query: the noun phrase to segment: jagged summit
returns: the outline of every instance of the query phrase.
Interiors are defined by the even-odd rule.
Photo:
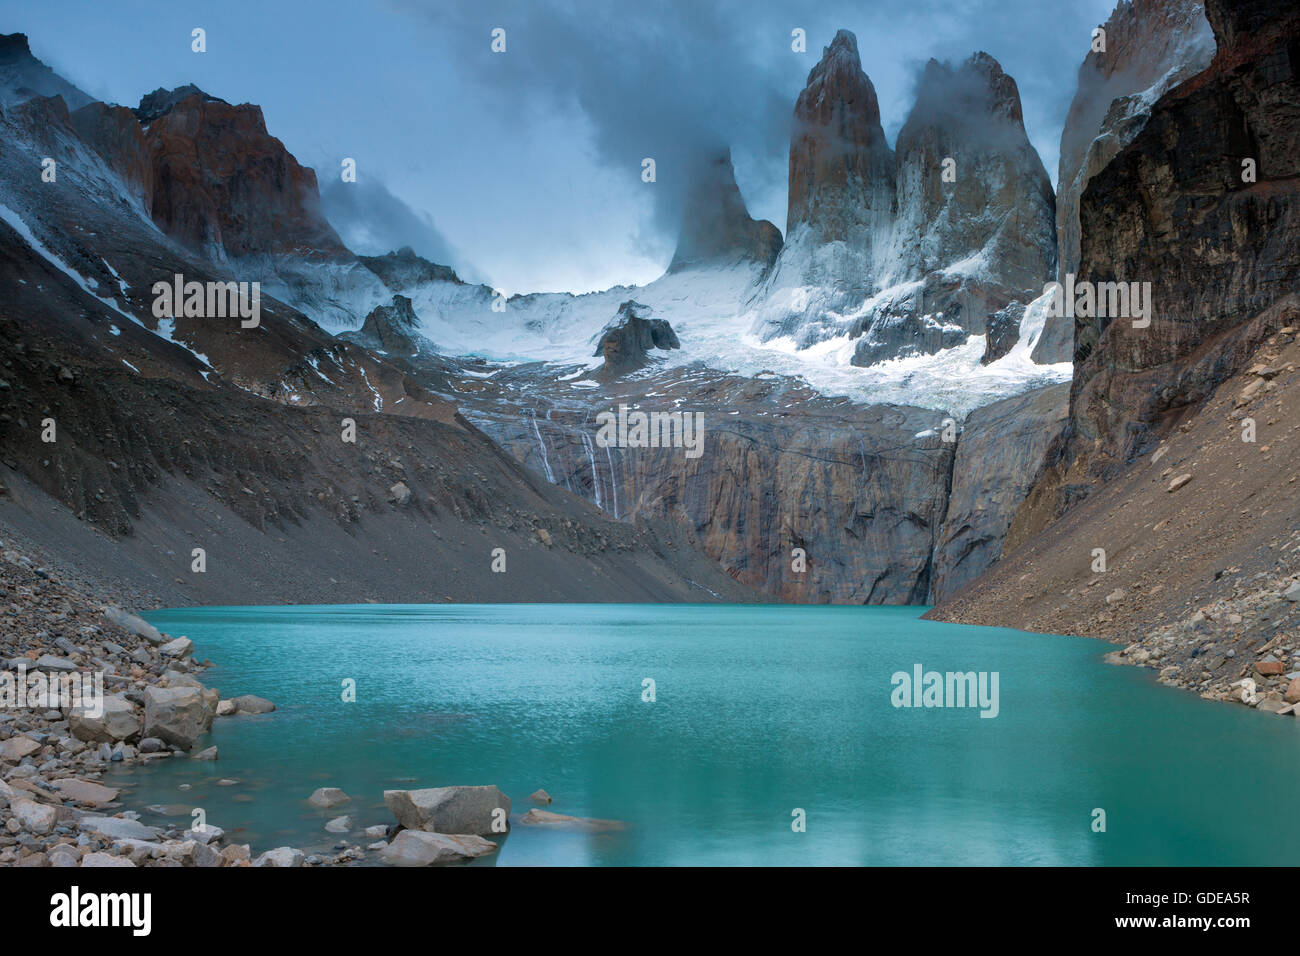
[[[22,33],[0,34],[0,105],[12,105],[37,97],[61,96],[69,110],[77,110],[93,101],[91,97],[57,74],[32,54],[27,36]]]
[[[877,188],[893,179],[893,157],[881,126],[878,100],[873,85],[861,65],[855,35],[841,29],[810,72],[807,82],[796,103],[791,144],[787,234],[804,222],[815,228],[822,241],[855,240],[860,229],[873,227],[889,217],[889,190]]]
[[[752,262],[769,269],[783,244],[780,232],[772,222],[753,220],[736,183],[729,147],[724,149],[700,164],[700,169],[687,196],[679,242],[667,272],[672,273],[705,266],[728,266],[741,262]]]
[[[170,90],[159,88],[141,98],[140,106],[133,110],[141,125],[147,125],[170,111],[179,103],[193,96],[198,96],[204,101],[229,105],[226,101],[207,93],[192,83]]]
[[[458,285],[465,285],[463,281],[451,267],[434,263],[417,254],[411,246],[405,246],[396,251],[377,256],[358,256],[361,262],[392,290],[397,291],[432,282],[448,282]]]

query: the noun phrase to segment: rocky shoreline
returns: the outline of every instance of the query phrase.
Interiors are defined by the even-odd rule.
[[[274,712],[273,702],[248,694],[224,699],[199,678],[213,663],[193,660],[191,640],[162,633],[139,617],[103,601],[88,585],[66,581],[60,573],[12,547],[12,540],[0,542],[0,732],[0,866],[71,867],[189,866],[193,867],[420,866],[461,863],[496,852],[510,828],[511,799],[494,786],[460,786],[383,792],[384,802],[395,820],[359,826],[345,808],[353,799],[339,788],[323,787],[305,798],[313,808],[340,811],[323,825],[323,835],[335,838],[330,851],[313,851],[283,845],[257,854],[198,813],[192,815],[191,825],[148,826],[121,787],[105,785],[102,778],[114,765],[139,767],[162,759],[219,760],[218,747],[194,748],[216,719]],[[539,828],[601,832],[626,828],[622,821],[586,819],[533,808],[514,822]],[[88,681],[101,687],[103,707],[78,707],[79,700],[22,699],[36,687],[54,694],[60,680]],[[543,806],[553,802],[545,790],[536,790],[528,801]]]

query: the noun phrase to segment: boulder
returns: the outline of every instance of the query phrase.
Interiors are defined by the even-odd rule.
[[[276,710],[276,706],[268,700],[252,695],[243,695],[230,699],[236,713],[258,715],[272,712]]]
[[[102,835],[109,840],[140,840],[150,842],[158,841],[162,831],[134,820],[118,817],[101,816],[85,814],[77,822],[78,828],[83,831]]]
[[[569,829],[587,832],[603,832],[624,830],[628,826],[623,821],[576,817],[533,808],[521,817],[521,824],[550,827],[560,829]]]
[[[160,646],[159,650],[162,655],[171,658],[183,658],[188,656],[192,653],[193,647],[193,642],[186,637],[182,636]]]
[[[53,831],[57,817],[57,812],[54,807],[41,804],[28,800],[18,799],[11,802],[11,811],[24,829],[31,833],[39,835],[47,835]]]
[[[81,859],[81,867],[134,867],[137,865],[127,857],[101,852],[91,852]]]
[[[255,867],[292,868],[301,867],[305,858],[302,851],[291,847],[280,847],[261,854],[252,864]]]
[[[344,815],[333,819],[327,822],[324,828],[327,832],[334,833],[347,833],[352,827],[352,817]]]
[[[494,833],[493,824],[498,818],[507,829],[511,805],[510,799],[495,786],[453,786],[449,787],[414,790],[393,790],[384,792],[385,805],[406,829],[452,834],[467,834],[482,835]]]
[[[144,690],[145,704],[144,735],[157,738],[185,750],[191,749],[197,739],[210,729],[215,712],[215,700],[211,701],[211,707],[204,691],[189,687],[164,688],[149,687]]]
[[[393,841],[380,852],[384,860],[395,866],[418,866],[441,865],[460,862],[494,852],[498,849],[497,845],[476,835],[455,835],[414,830],[400,831]]]
[[[1296,677],[1290,681],[1285,691],[1284,696],[1285,701],[1289,703],[1296,703],[1300,702],[1300,677]]]
[[[18,735],[0,743],[0,760],[15,763],[40,750],[40,744],[26,736]]]
[[[317,807],[327,809],[350,802],[352,798],[339,788],[327,787],[317,789],[308,797],[308,802]]]
[[[104,617],[107,622],[143,638],[155,646],[160,646],[167,641],[156,628],[137,616],[119,608],[110,606],[105,608]]]
[[[191,759],[202,761],[217,761],[219,754],[218,747],[214,745],[207,748],[197,753],[193,754]]]
[[[552,797],[543,789],[539,789],[531,794],[529,798],[532,802],[540,804],[552,804]]]
[[[53,785],[64,799],[69,799],[88,806],[98,806],[112,802],[116,799],[120,791],[115,788],[106,787],[98,783],[72,778],[54,781]]]
[[[131,738],[140,732],[141,721],[134,705],[119,694],[103,697],[101,712],[96,716],[87,708],[73,708],[69,714],[69,732],[75,738],[90,743],[113,743]]]

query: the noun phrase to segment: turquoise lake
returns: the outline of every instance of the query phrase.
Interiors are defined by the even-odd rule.
[[[146,615],[159,629],[194,640],[197,656],[219,664],[202,678],[226,697],[252,692],[278,704],[269,716],[221,718],[199,746],[219,745],[217,763],[170,759],[104,780],[127,786],[129,806],[172,805],[178,823],[192,806],[256,852],[282,845],[327,849],[341,838],[323,832],[327,819],[348,812],[359,828],[393,821],[382,800],[383,790],[495,783],[513,800],[512,828],[499,853],[475,865],[1167,865],[1294,864],[1300,845],[1289,824],[1300,783],[1300,723],[1158,686],[1151,671],[1105,664],[1103,642],[921,621],[922,608],[680,605],[368,605],[167,610]],[[895,708],[891,675],[919,664],[927,671],[998,672],[998,715],[982,719],[979,708]],[[626,830],[592,835],[519,825],[538,787],[552,794],[551,812],[624,821]],[[320,786],[340,786],[354,801],[334,811],[315,810],[305,798]],[[357,702],[342,702],[343,680],[356,680]],[[1106,832],[1093,832],[1094,807],[1105,810]],[[806,814],[806,832],[791,830],[797,808]],[[643,700],[645,678],[654,680],[655,701]],[[354,830],[348,842],[373,842]]]

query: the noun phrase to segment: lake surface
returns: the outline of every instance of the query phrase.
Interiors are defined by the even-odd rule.
[[[1291,823],[1300,782],[1300,722],[1200,699],[1156,684],[1150,671],[1104,664],[1104,642],[921,621],[922,608],[677,605],[364,606],[173,609],[146,615],[161,630],[194,639],[197,655],[219,663],[203,679],[226,697],[251,692],[276,702],[277,713],[218,719],[208,739],[221,749],[217,763],[172,759],[112,778],[128,786],[130,803],[204,807],[209,821],[258,852],[280,845],[327,848],[339,839],[322,831],[328,818],[349,812],[358,828],[393,820],[381,801],[384,789],[495,783],[513,800],[512,831],[487,865],[950,865],[973,864],[1156,865],[1294,864],[1300,844]],[[892,675],[925,671],[998,673],[998,716],[984,719],[978,707],[895,708]],[[552,794],[551,812],[626,821],[624,831],[587,835],[519,825],[537,787]],[[316,811],[304,799],[321,785],[342,787],[354,801],[335,811]],[[342,702],[343,680],[356,680],[357,702]],[[1106,832],[1093,832],[1094,808],[1105,810]],[[806,816],[806,831],[793,832],[796,809]],[[644,701],[646,677],[654,681],[654,701]],[[349,842],[372,843],[356,831]]]

